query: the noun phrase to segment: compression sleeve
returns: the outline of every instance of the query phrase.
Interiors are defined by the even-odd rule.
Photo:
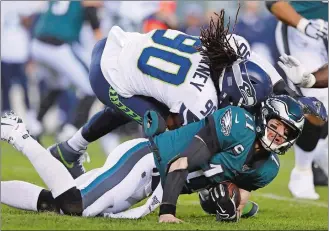
[[[170,214],[175,215],[176,211],[176,206],[178,197],[182,190],[186,180],[189,170],[193,170],[197,167],[204,163],[209,162],[212,156],[219,148],[218,141],[216,143],[214,139],[218,139],[216,134],[214,138],[211,134],[214,132],[211,128],[212,125],[211,118],[202,129],[194,136],[192,140],[182,153],[178,155],[176,159],[172,161],[172,163],[176,160],[183,157],[187,157],[187,162],[188,164],[187,169],[178,169],[168,173],[166,179],[164,186],[164,190],[162,203],[160,207],[160,215],[165,214]],[[171,168],[169,164],[168,169]]]
[[[271,10],[272,6],[278,1],[266,1],[265,4],[266,4],[266,8],[271,12]]]
[[[100,27],[100,22],[97,15],[97,8],[95,7],[86,7],[85,10],[85,14],[86,18],[90,23],[91,26],[93,30],[101,28]]]

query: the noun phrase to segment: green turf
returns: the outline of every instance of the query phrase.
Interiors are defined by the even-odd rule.
[[[87,218],[64,216],[51,213],[41,213],[21,211],[2,204],[2,211],[1,222],[2,230],[12,229],[16,230],[20,229],[65,230],[71,229],[76,230],[90,230],[94,229],[103,230],[122,230],[126,229],[135,230],[166,230],[170,229],[179,230],[269,230],[328,230],[328,201],[327,196],[328,192],[327,187],[317,188],[317,192],[321,195],[321,199],[315,202],[297,200],[293,200],[289,193],[287,187],[290,171],[292,169],[294,161],[293,153],[287,153],[281,160],[281,169],[277,178],[267,187],[254,193],[251,199],[258,203],[260,207],[259,215],[254,218],[240,220],[239,223],[220,223],[216,222],[214,217],[207,215],[200,209],[196,195],[180,196],[177,212],[178,217],[186,221],[182,224],[157,224],[157,211],[141,220],[121,220],[101,218]],[[23,155],[16,151],[9,145],[1,141],[1,168],[2,180],[25,180],[40,185],[44,185],[28,160]],[[92,162],[85,165],[87,169],[101,166],[105,158],[105,156],[97,143],[90,146],[88,150],[91,155]],[[51,144],[53,140],[48,137],[43,140],[46,145]]]

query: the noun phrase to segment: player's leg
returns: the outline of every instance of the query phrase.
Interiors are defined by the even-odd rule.
[[[13,145],[17,150],[22,152],[30,161],[42,179],[49,189],[46,193],[49,197],[54,199],[48,202],[55,205],[56,204],[65,214],[82,215],[82,200],[80,191],[76,187],[76,183],[64,166],[36,141],[30,137],[21,119],[13,113],[6,113],[1,119],[1,139],[6,141]],[[37,194],[37,190],[40,192],[40,188],[36,189],[36,186],[26,186],[28,192],[30,190],[34,196],[34,202]]]
[[[77,179],[78,187],[81,191],[84,209],[83,216],[96,216],[109,208],[112,213],[120,212],[128,208],[143,199],[146,198],[151,191],[151,185],[152,169],[155,167],[153,155],[148,146],[148,142],[144,139],[136,139],[124,143],[117,147],[110,155],[103,167],[83,180]]]
[[[11,110],[9,95],[12,82],[11,75],[12,77],[12,69],[11,64],[1,61],[1,89],[2,105],[2,109],[1,107],[2,112],[5,112]]]
[[[302,134],[296,143],[295,148],[295,153],[296,165],[291,174],[290,182],[288,187],[295,197],[311,199],[316,199],[320,196],[314,191],[313,176],[311,165],[317,151],[316,147],[319,139],[322,128],[312,125],[310,122],[306,121]],[[276,38],[278,49],[281,54],[285,53],[293,55],[297,57],[308,71],[312,72],[320,67],[327,62],[327,56],[323,41],[310,38],[302,34],[293,28],[286,26],[279,22],[276,31]],[[314,89],[295,89],[305,96],[315,96],[326,105],[328,100],[327,89],[320,89],[315,92]],[[291,84],[290,87],[295,88]]]
[[[160,105],[153,101],[144,97],[135,96],[128,99],[124,99],[117,94],[111,87],[103,75],[100,66],[101,57],[107,39],[103,39],[96,44],[93,50],[89,76],[91,86],[99,100],[108,107],[95,115],[77,132],[66,143],[56,144],[49,149],[52,154],[56,157],[60,157],[59,159],[63,158],[66,161],[60,160],[64,163],[70,163],[70,166],[77,166],[77,168],[68,168],[74,177],[77,177],[84,172],[78,160],[81,155],[85,150],[88,144],[98,139],[122,125],[127,123],[133,119],[141,124],[143,115],[147,110],[152,109],[157,111],[162,110],[164,111]],[[59,150],[61,151],[61,155],[59,154]],[[135,113],[136,110],[139,114]]]
[[[78,102],[73,116],[63,128],[61,132],[57,136],[59,142],[66,140],[74,134],[83,124],[87,122],[90,109],[95,101],[96,98],[90,86],[89,79],[88,80],[89,69],[80,52],[81,48],[78,44],[74,43],[73,45],[65,45],[61,46],[61,51],[63,59],[63,64],[58,63],[58,68],[62,67],[59,71],[75,86],[77,90],[82,96]]]

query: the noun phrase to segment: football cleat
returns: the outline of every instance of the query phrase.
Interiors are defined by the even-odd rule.
[[[10,144],[12,144],[17,150],[21,151],[23,146],[22,141],[27,138],[30,137],[27,130],[26,129],[25,125],[20,117],[19,117],[12,111],[5,113],[1,118],[1,140],[6,141]]]
[[[313,174],[311,169],[309,170],[300,170],[295,167],[292,171],[290,176],[290,180],[288,186],[289,190],[294,197],[300,199],[304,199],[315,200],[319,199],[319,195],[315,191],[313,180]]]
[[[244,207],[242,211],[241,219],[242,218],[248,218],[256,216],[256,215],[258,212],[259,208],[258,204],[257,204],[254,202],[249,200]]]
[[[66,141],[64,142],[55,144],[49,147],[47,150],[57,159],[65,166],[72,176],[75,179],[80,176],[86,172],[84,167],[83,164],[84,161],[90,162],[89,156],[86,150],[78,151],[76,151],[70,147]]]

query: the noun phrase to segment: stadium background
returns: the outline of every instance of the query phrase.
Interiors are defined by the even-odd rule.
[[[163,10],[165,16],[164,20],[171,26],[188,34],[199,35],[199,26],[207,25],[210,16],[224,8],[226,13],[226,24],[229,20],[232,29],[239,3],[235,1],[187,1],[170,2],[148,1],[131,2],[125,1],[108,1],[101,4],[98,13],[100,19],[103,36],[105,37],[112,25],[120,25],[124,30],[141,32],[149,30],[149,17]],[[287,186],[290,172],[295,161],[291,150],[285,157],[281,158],[281,167],[280,174],[271,185],[253,194],[253,198],[260,206],[260,212],[256,218],[241,221],[239,224],[220,224],[220,229],[314,229],[312,230],[327,229],[328,224],[327,187],[317,187],[317,191],[321,197],[319,201],[314,202],[293,199],[289,193]],[[180,199],[181,207],[178,212],[186,217],[186,223],[180,226],[155,226],[156,214],[137,222],[138,226],[132,221],[111,221],[104,219],[94,218],[90,220],[66,217],[58,217],[52,214],[35,215],[34,213],[22,212],[2,205],[2,225],[4,229],[137,229],[218,229],[219,224],[214,222],[214,217],[209,217],[198,208],[198,202],[195,196],[185,196]],[[264,2],[241,2],[241,6],[234,32],[245,37],[251,43],[251,49],[257,52],[275,65],[278,58],[278,53],[276,49],[274,33],[277,21],[266,9]],[[13,83],[9,97],[13,109],[25,119],[29,118],[29,113],[36,113],[43,92],[47,90],[47,86],[43,71],[29,58],[25,69],[27,77],[28,88],[31,110],[27,111],[24,102],[24,93],[20,84]],[[45,134],[41,140],[46,147],[56,141],[56,135],[61,127],[72,114],[72,109],[76,103],[79,96],[73,86],[44,117]],[[10,180],[15,179],[26,180],[34,183],[43,184],[28,161],[6,144],[1,146],[2,161],[1,168],[2,180]],[[85,165],[88,169],[96,166],[100,166],[110,151],[120,142],[130,138],[140,136],[140,130],[136,124],[131,123],[117,131],[116,136],[109,136],[100,141],[93,144],[88,148],[92,162]],[[90,26],[86,23],[80,35],[80,42],[84,48],[83,53],[86,60],[90,58],[91,51],[95,43]],[[48,3],[26,1],[19,3],[27,6],[24,10],[38,13]],[[102,108],[101,102],[96,101],[93,105],[90,115]],[[1,46],[8,46],[5,41],[1,40]],[[27,5],[33,3],[33,8]],[[1,11],[1,16],[5,15]]]

